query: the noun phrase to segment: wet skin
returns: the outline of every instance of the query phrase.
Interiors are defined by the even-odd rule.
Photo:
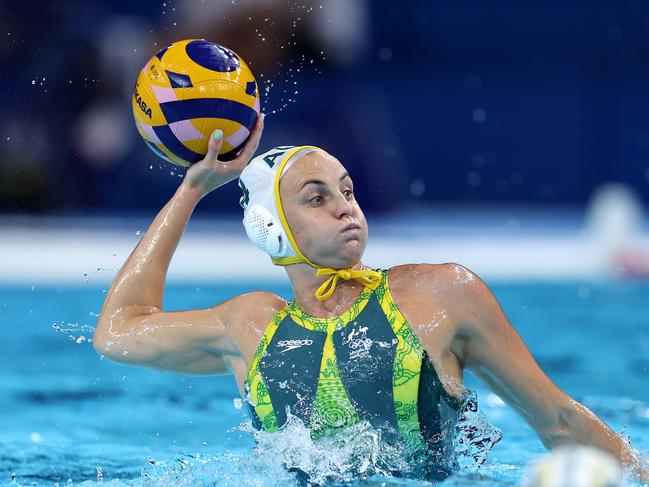
[[[295,162],[283,176],[280,183],[280,195],[286,218],[299,248],[307,258],[320,265],[333,268],[361,267],[361,259],[368,237],[367,221],[353,193],[353,182],[342,164],[327,153],[316,152],[306,155]],[[462,365],[450,346],[456,333],[443,302],[430,298],[435,291],[426,287],[434,284],[426,282],[422,275],[436,273],[433,269],[446,266],[406,265],[392,268],[389,273],[390,288],[396,303],[406,319],[420,339],[433,363],[447,391],[453,396],[463,397]],[[255,293],[258,309],[252,308],[245,326],[231,329],[232,351],[226,361],[236,378],[241,392],[249,363],[260,341],[266,325],[286,303],[276,296]],[[313,297],[314,286],[311,282],[314,269],[307,264],[296,264],[286,268],[292,283],[296,300],[301,309],[312,316],[329,317],[343,314],[358,297],[363,287],[354,280],[341,283],[332,297],[323,304]],[[458,281],[457,273],[453,271],[453,282]],[[325,278],[313,281],[319,285]]]
[[[192,212],[202,197],[239,175],[256,150],[263,126],[260,118],[242,154],[231,163],[221,163],[217,157],[222,141],[211,138],[207,158],[190,168],[178,190],[157,216],[116,277],[104,303],[93,340],[97,352],[121,362],[186,373],[209,374],[232,371],[241,392],[249,363],[270,320],[286,303],[282,298],[266,291],[256,291],[240,295],[207,309],[172,312],[162,311],[162,297],[167,268]],[[549,448],[571,442],[591,445],[608,452],[636,471],[636,476],[649,481],[633,449],[586,408],[561,391],[542,371],[510,323],[490,290],[473,272],[458,264],[408,264],[390,268],[389,285],[396,303],[426,350],[446,390],[455,397],[463,396],[463,370],[467,367],[525,419]],[[302,252],[312,261],[322,266],[362,268],[361,257],[367,241],[367,222],[354,196],[352,182],[341,163],[327,154],[316,152],[304,156],[289,168],[281,180],[280,193],[288,223]],[[351,306],[363,289],[356,280],[341,281],[331,297],[324,302],[315,299],[314,292],[326,277],[316,275],[311,265],[301,263],[285,266],[298,305],[308,314],[320,317],[338,316]]]

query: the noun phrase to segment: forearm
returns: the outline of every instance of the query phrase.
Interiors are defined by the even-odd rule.
[[[135,313],[161,309],[164,285],[169,264],[196,205],[200,199],[200,194],[185,184],[181,184],[175,194],[158,214],[136,247],[118,273],[105,300],[98,324],[98,329],[108,319],[117,313],[128,310]]]
[[[627,440],[613,431],[593,413],[588,408],[574,400],[562,416],[562,426],[556,430],[554,434],[545,436],[543,441],[550,449],[567,443],[574,443],[588,445],[608,453],[620,461],[625,470],[644,482],[649,482],[649,473],[646,462]]]
[[[138,361],[150,364],[159,363],[159,352],[176,352],[180,349],[195,350],[192,340],[214,335],[214,317],[211,310],[196,310],[184,313],[162,313],[163,290],[169,264],[193,211],[200,199],[214,190],[239,176],[250,160],[258,146],[263,128],[263,117],[258,117],[256,124],[245,147],[235,159],[226,163],[217,160],[223,141],[222,129],[215,130],[208,142],[208,148],[204,159],[188,168],[182,183],[174,195],[156,217],[143,237],[118,273],[105,300],[93,338],[95,348],[101,353],[105,353],[119,341],[124,355],[130,353],[126,347],[130,344],[130,350],[137,349]],[[174,334],[172,330],[182,330],[193,326],[193,332],[188,335],[181,332]],[[152,334],[158,334],[157,344],[151,341]],[[144,342],[137,343],[144,335],[148,335]],[[179,337],[187,343],[179,344]]]

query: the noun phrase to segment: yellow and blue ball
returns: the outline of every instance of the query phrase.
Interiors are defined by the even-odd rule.
[[[255,78],[246,64],[236,53],[221,45],[204,40],[191,39],[176,42],[163,49],[150,59],[141,71],[135,86],[132,103],[135,120],[139,132],[150,149],[159,156],[175,165],[188,166],[202,159],[207,152],[209,137],[214,130],[222,129],[224,137],[219,160],[232,160],[244,145],[255,122],[260,109],[259,92]]]

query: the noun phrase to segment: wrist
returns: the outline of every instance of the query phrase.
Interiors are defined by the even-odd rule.
[[[184,180],[178,188],[174,196],[176,198],[186,201],[194,206],[196,206],[201,199],[206,195],[199,190],[199,189],[187,183],[187,180]]]

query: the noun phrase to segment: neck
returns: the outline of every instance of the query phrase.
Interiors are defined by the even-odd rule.
[[[315,268],[306,263],[300,263],[284,266],[291,281],[296,304],[306,313],[312,316],[326,318],[339,315],[346,311],[358,297],[364,288],[363,284],[354,279],[346,280],[340,279],[333,294],[325,301],[319,301],[315,296],[315,292],[329,276],[317,276]],[[351,268],[357,270],[366,269],[360,261]]]

